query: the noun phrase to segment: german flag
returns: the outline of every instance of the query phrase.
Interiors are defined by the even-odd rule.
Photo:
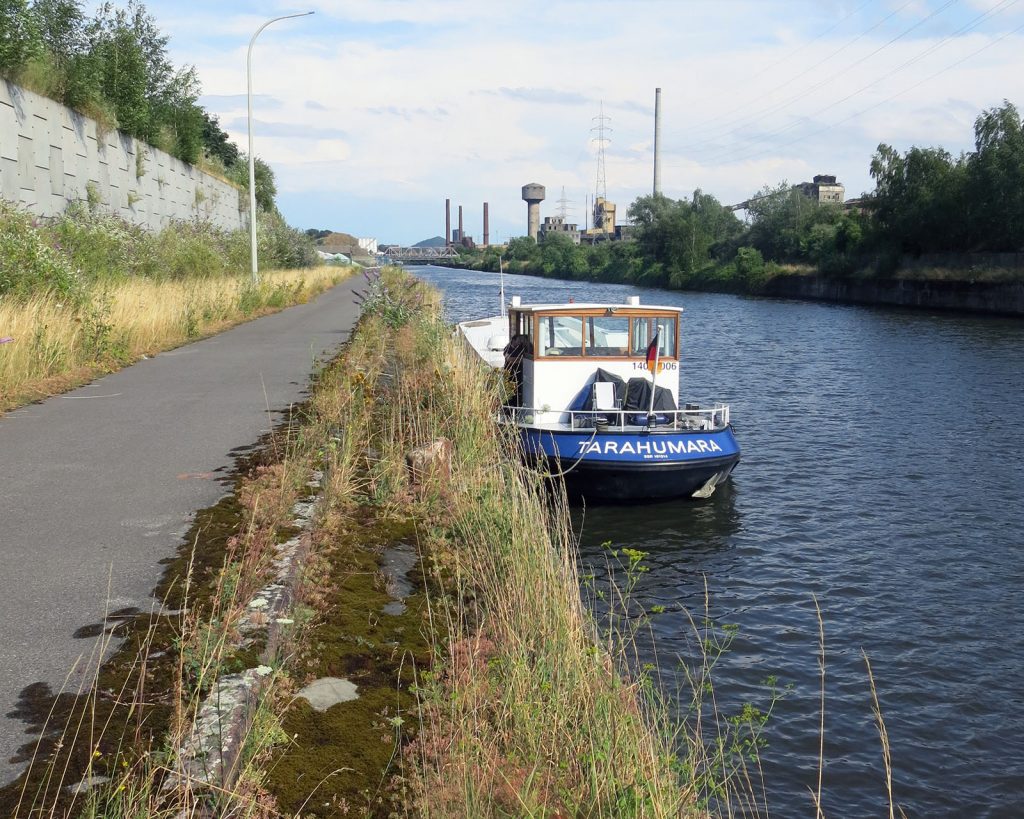
[[[647,367],[653,378],[656,374],[656,368],[658,361],[658,350],[659,332],[655,334],[647,348],[646,353],[646,359]]]

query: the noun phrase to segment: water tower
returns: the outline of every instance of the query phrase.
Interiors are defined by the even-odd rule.
[[[522,187],[522,199],[527,202],[528,208],[528,235],[536,241],[538,237],[540,221],[540,202],[544,200],[546,192],[544,186],[536,183],[530,183]]]

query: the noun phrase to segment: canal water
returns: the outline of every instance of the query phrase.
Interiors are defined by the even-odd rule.
[[[643,643],[644,661],[656,662],[668,690],[687,690],[681,665],[693,661],[696,649],[689,617],[703,618],[706,585],[713,619],[738,626],[737,638],[715,668],[715,689],[724,710],[769,703],[763,680],[773,675],[790,690],[771,715],[760,757],[767,812],[781,817],[814,815],[820,721],[817,598],[826,628],[826,685],[823,808],[828,817],[888,816],[885,770],[864,655],[870,660],[890,744],[895,802],[911,817],[1024,817],[1024,321],[644,289],[506,275],[506,292],[528,302],[621,301],[635,293],[647,304],[684,305],[680,400],[728,401],[744,457],[731,482],[708,500],[576,510],[584,569],[602,575],[609,561],[604,542],[649,552],[634,595],[646,607],[665,606],[652,620],[654,647]],[[498,276],[425,266],[412,270],[444,292],[452,321],[498,314]]]

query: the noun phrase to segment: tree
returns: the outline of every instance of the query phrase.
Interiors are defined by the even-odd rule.
[[[529,236],[511,238],[508,244],[508,255],[510,259],[524,261],[528,261],[534,258],[537,253],[537,244],[533,238]]]
[[[955,161],[944,149],[913,147],[902,156],[889,145],[879,145],[871,164],[871,175],[876,179],[876,190],[872,198],[876,223],[884,240],[901,251],[915,254],[956,250],[963,247],[966,228],[964,205],[966,166],[964,158]]]
[[[648,263],[648,273],[645,278],[650,282],[681,286],[711,262],[713,249],[718,245],[738,235],[742,229],[742,225],[732,212],[721,205],[716,198],[698,190],[694,191],[690,201],[674,201],[660,195],[640,197],[631,205],[628,214],[635,227],[637,244]]]
[[[254,163],[254,170],[257,210],[264,212],[271,212],[276,211],[275,200],[277,190],[274,173],[270,166],[257,156]],[[240,152],[239,160],[229,171],[229,178],[245,191],[249,189],[248,155]]]
[[[1018,111],[1011,103],[1005,100],[1003,106],[984,111],[977,119],[975,125],[976,152],[968,161],[969,214],[972,225],[972,238],[976,244],[993,251],[1024,251],[1024,124]]]
[[[574,278],[581,278],[588,272],[589,268],[585,254],[566,233],[549,232],[540,244],[541,262],[545,275],[566,276]]]
[[[207,156],[219,160],[227,170],[238,162],[240,154],[238,148],[230,139],[227,133],[220,128],[218,117],[202,110],[202,138],[203,148]]]
[[[10,78],[16,78],[29,60],[40,53],[42,49],[42,41],[34,17],[29,11],[27,0],[0,0],[0,75]]]
[[[109,31],[103,31],[94,41],[91,52],[98,63],[100,83],[104,96],[111,104],[119,126],[123,130],[148,142],[154,142],[154,133],[150,102],[146,93],[148,80],[145,55],[130,29],[124,26],[117,26]]]
[[[42,42],[51,55],[56,66],[66,73],[69,65],[77,57],[86,51],[86,42],[85,19],[79,0],[34,0],[31,11]]]

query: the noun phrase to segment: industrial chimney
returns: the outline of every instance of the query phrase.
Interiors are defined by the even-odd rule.
[[[487,202],[483,202],[483,246],[489,246],[489,206]]]
[[[661,88],[656,88],[655,103],[655,120],[654,153],[653,190],[653,194],[657,196],[661,195],[660,153],[661,141]]]
[[[522,199],[527,202],[528,208],[528,235],[536,241],[538,238],[540,222],[540,202],[545,199],[546,192],[544,186],[537,183],[530,183],[522,187]]]
[[[461,245],[463,243],[465,238],[463,220],[463,206],[459,204],[458,211],[458,241]]]
[[[445,203],[445,247],[451,247],[451,217],[450,198],[446,198]]]

